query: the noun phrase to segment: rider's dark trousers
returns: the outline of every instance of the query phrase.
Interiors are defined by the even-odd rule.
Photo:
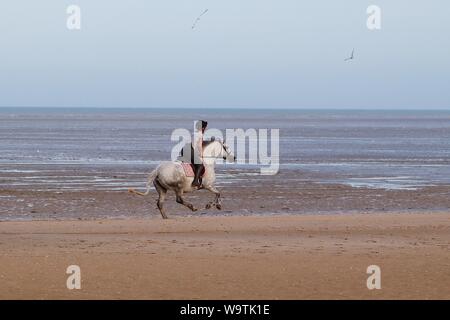
[[[203,164],[202,160],[198,154],[194,149],[192,145],[191,146],[191,163],[193,164],[194,168],[195,177],[194,178],[194,183],[199,183],[199,180],[201,172],[203,168]]]

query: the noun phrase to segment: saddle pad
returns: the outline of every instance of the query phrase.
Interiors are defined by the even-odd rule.
[[[193,166],[189,163],[181,163],[182,166],[184,170],[186,176],[189,177],[194,177],[194,173]]]

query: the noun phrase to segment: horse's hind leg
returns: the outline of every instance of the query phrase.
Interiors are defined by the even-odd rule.
[[[166,189],[155,179],[153,182],[154,185],[158,193],[159,197],[157,201],[157,206],[160,211],[161,214],[163,219],[168,219],[167,214],[166,216],[165,210],[163,206],[167,191],[167,189]]]
[[[181,204],[187,207],[193,211],[197,211],[198,209],[196,208],[190,203],[185,200],[184,199],[182,196],[183,192],[181,191],[176,191],[176,202]]]

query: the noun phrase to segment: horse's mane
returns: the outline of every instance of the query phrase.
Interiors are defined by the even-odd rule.
[[[210,145],[212,143],[217,141],[213,140],[210,140],[208,141],[203,141],[203,144],[202,145],[204,148]]]
[[[218,139],[214,139],[216,138],[212,137],[211,140],[203,141],[203,144],[202,145],[204,148],[208,146],[214,142],[218,142],[220,143],[222,142]]]

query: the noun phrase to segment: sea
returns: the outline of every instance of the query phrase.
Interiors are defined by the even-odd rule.
[[[210,128],[221,130],[225,136],[226,129],[279,130],[279,147],[278,168],[283,171],[300,170],[307,173],[311,182],[326,184],[342,184],[357,188],[408,189],[415,190],[426,186],[450,184],[450,111],[384,110],[373,111],[367,110],[216,109],[63,108],[0,108],[0,189],[20,189],[43,190],[59,189],[74,190],[82,189],[109,190],[121,190],[142,184],[142,178],[134,179],[129,175],[128,181],[104,177],[99,173],[106,168],[115,168],[129,173],[156,166],[159,162],[170,159],[172,150],[177,143],[170,138],[175,129],[193,130],[193,124],[196,119],[207,119]],[[247,161],[242,155],[238,164],[221,164],[222,168],[229,168],[243,172],[250,171],[256,176],[263,164]],[[223,169],[223,183],[229,184],[242,179],[242,175],[228,176]],[[76,168],[90,168],[85,175],[73,173]],[[251,180],[252,175],[247,175],[244,179]]]

